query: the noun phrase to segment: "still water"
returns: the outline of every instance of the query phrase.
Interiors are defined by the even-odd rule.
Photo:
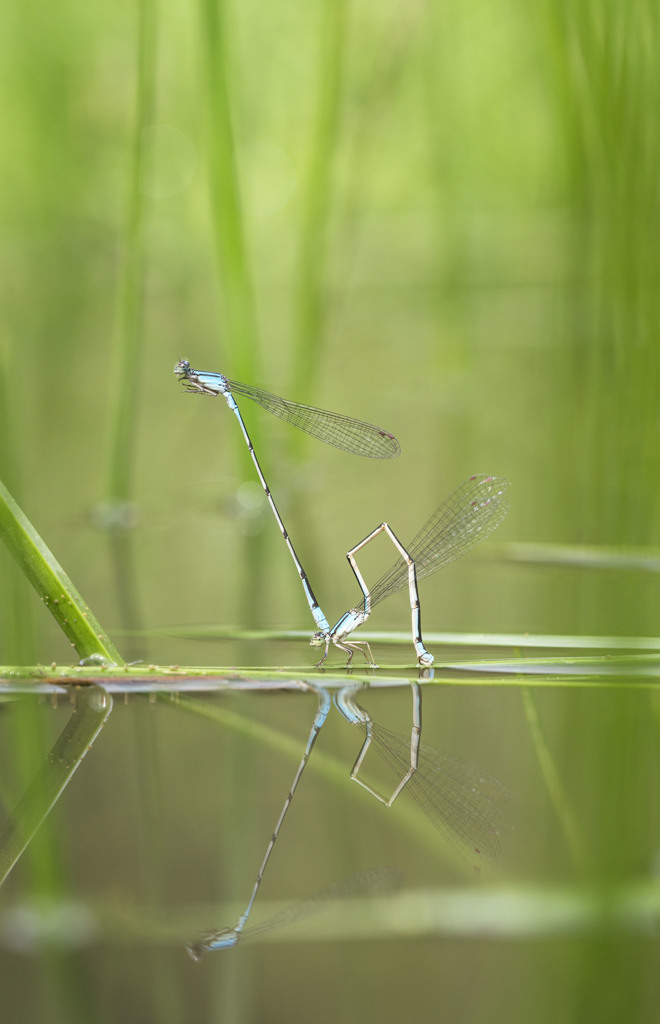
[[[497,837],[490,856],[476,859],[457,851],[405,789],[390,809],[349,778],[364,736],[332,707],[314,747],[269,860],[250,920],[253,938],[192,962],[185,946],[203,931],[233,926],[244,909],[306,744],[317,706],[315,695],[292,683],[275,691],[244,692],[235,684],[183,683],[158,693],[128,693],[131,683],[82,688],[46,697],[8,695],[0,718],[5,855],[16,813],[24,822],[36,821],[35,802],[59,798],[3,884],[0,917],[0,973],[7,1020],[306,1021],[543,1021],[619,1020],[632,1002],[639,1020],[653,1020],[658,993],[657,792],[649,679],[632,668],[611,678],[538,675],[525,680],[441,672],[424,686],[420,773],[429,747],[482,794],[478,808],[492,811]],[[379,728],[399,735],[406,750],[412,726],[411,686],[374,684],[356,697]],[[399,781],[374,749],[368,752],[359,771],[373,788],[389,794]],[[340,899],[299,915],[300,902],[327,889]],[[259,930],[259,925],[279,914],[286,927]],[[346,893],[343,880],[352,878],[365,891]],[[329,693],[336,693],[340,682],[326,678]],[[396,884],[378,886],[383,877],[396,878]]]

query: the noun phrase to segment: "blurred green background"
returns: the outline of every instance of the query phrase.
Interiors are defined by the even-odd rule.
[[[314,629],[301,589],[226,404],[185,394],[171,372],[178,358],[295,399],[374,421],[396,434],[404,450],[397,463],[365,463],[301,437],[257,410],[243,410],[270,484],[322,606],[333,622],[357,597],[344,552],[385,518],[405,541],[446,494],[471,472],[497,473],[510,479],[512,511],[489,550],[423,586],[426,630],[653,636],[657,625],[660,427],[658,408],[660,87],[659,10],[650,0],[358,2],[344,0],[87,5],[71,0],[54,8],[11,0],[0,11],[1,125],[0,475],[125,654],[159,663],[314,664],[307,645],[202,644],[148,634],[172,624]],[[121,946],[58,964],[58,952],[33,961],[3,952],[2,976],[31,1020],[39,984],[52,1019],[117,1019],[253,1019],[238,993],[248,991],[256,1019],[367,1019],[395,1019],[391,983],[400,956],[403,990],[418,1019],[457,1021],[652,1019],[655,941],[602,936],[581,944],[421,943],[419,955],[376,945],[354,974],[346,950],[302,967],[292,947],[254,970],[210,990],[176,949],[139,958]],[[172,709],[147,710],[137,704],[114,715],[79,778],[99,771],[97,785],[78,792],[76,822],[108,800],[90,849],[107,899],[140,864],[139,900],[158,902],[180,876],[169,859],[153,892],[147,868],[162,851],[159,827],[194,836],[210,789],[234,778],[241,742],[213,765],[218,736],[182,727]],[[543,693],[542,717],[588,833],[593,877],[651,872],[654,825],[653,696],[624,687],[612,693]],[[573,867],[556,852],[552,811],[539,800],[531,743],[518,694],[451,692],[456,750],[512,783],[524,809],[505,876],[572,878]],[[209,860],[192,899],[238,899],[246,892],[292,771],[287,763],[276,780],[264,753],[267,788],[256,767],[242,798],[226,796],[227,828],[245,832],[244,874],[212,884],[213,836],[181,856],[180,874],[194,877],[201,854]],[[6,556],[0,551],[2,663],[69,662],[70,649]],[[332,815],[353,813],[325,791],[289,851],[318,866],[336,836]],[[124,813],[112,780],[126,757],[137,767],[123,795],[151,839],[126,863]],[[306,736],[311,709],[271,699],[274,710],[242,696],[234,706]],[[599,549],[602,568],[579,568],[552,546],[544,563],[524,558],[529,543]],[[318,1007],[298,994],[301,973],[324,989],[345,974],[350,997]],[[60,818],[44,857],[64,842],[75,879],[86,837]],[[379,607],[369,626],[405,630],[410,616],[405,595]],[[45,710],[25,712],[24,737],[56,735],[60,728]],[[384,543],[364,556],[367,576],[393,559]],[[176,789],[175,763],[187,794],[204,780],[192,807]],[[365,859],[389,861],[387,837]],[[447,726],[438,703],[438,721],[436,743],[447,743]],[[336,876],[310,876],[298,897]],[[344,754],[348,768],[356,739],[349,734]],[[634,552],[636,570],[616,560]]]

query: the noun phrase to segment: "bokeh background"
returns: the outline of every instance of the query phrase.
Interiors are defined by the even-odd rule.
[[[398,436],[403,453],[396,462],[366,463],[309,440],[255,409],[243,409],[264,470],[319,599],[331,622],[357,599],[344,552],[385,518],[403,538],[412,536],[444,495],[472,472],[500,473],[511,481],[511,513],[487,551],[424,585],[424,624],[428,630],[650,637],[657,632],[660,427],[658,412],[660,85],[658,8],[648,0],[382,2],[338,0],[87,5],[71,0],[52,8],[10,0],[0,11],[1,123],[0,475],[127,657],[182,663],[313,666],[306,644],[190,641],[153,632],[169,626],[313,628],[300,586],[226,404],[184,393],[171,372],[179,357],[288,397],[377,422]],[[305,964],[297,947],[217,968],[214,984],[177,959],[181,950],[98,944],[81,952],[2,956],[2,975],[20,1012],[84,1019],[275,1019],[392,1019],[399,1010],[423,1020],[586,1020],[653,1019],[653,942],[600,937],[592,943],[455,943],[333,952]],[[34,886],[127,901],[238,899],[248,886],[292,773],[236,740],[137,702],[118,710],[67,796],[37,864],[67,862],[55,876],[17,868],[7,900]],[[542,694],[541,714],[590,839],[590,878],[651,870],[655,830],[652,697],[622,691]],[[517,788],[521,807],[503,877],[572,879],[575,868],[555,832],[519,696],[457,688],[431,711],[431,740],[453,747]],[[279,881],[286,896],[299,896],[352,869],[357,858],[332,849],[340,814],[373,837],[359,864],[406,858],[351,794],[323,790],[311,795],[315,817],[300,816]],[[2,663],[68,662],[73,654],[6,556],[0,551]],[[292,698],[235,698],[235,708],[305,737],[311,709]],[[223,874],[214,859],[219,839],[209,823],[208,792],[234,783],[247,761],[255,774],[224,798],[224,855],[243,832],[248,852]],[[40,708],[7,720],[7,772],[21,763],[10,736],[56,736],[66,713]],[[373,628],[407,628],[406,595],[377,608]],[[323,991],[345,973],[348,996],[301,997],[300,974]],[[367,576],[392,561],[385,541],[363,556]],[[426,857],[410,876],[435,884],[438,864]],[[151,845],[127,842],[127,820],[147,830]],[[6,788],[6,805],[21,790],[21,772]],[[154,889],[147,868],[163,856]],[[400,971],[403,1009],[390,980]],[[407,722],[408,696],[396,708]]]

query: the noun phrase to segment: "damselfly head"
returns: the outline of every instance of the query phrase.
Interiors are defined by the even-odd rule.
[[[174,372],[177,376],[182,377],[187,377],[191,371],[190,364],[188,360],[179,360],[174,368]]]
[[[321,646],[326,643],[327,635],[322,631],[318,631],[313,634],[310,640],[310,646]]]

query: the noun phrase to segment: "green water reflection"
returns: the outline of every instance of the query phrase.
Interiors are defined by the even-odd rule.
[[[592,1000],[609,1020],[601,972],[611,971],[621,996],[655,998],[657,974],[650,959],[660,911],[660,889],[656,883],[657,799],[648,786],[655,768],[648,688],[632,679],[603,687],[588,680],[569,687],[561,679],[538,686],[429,684],[424,687],[423,741],[474,764],[507,783],[511,829],[502,833],[499,864],[485,877],[457,858],[405,790],[389,810],[348,779],[359,746],[355,732],[335,711],[323,728],[268,867],[252,920],[257,925],[339,878],[386,863],[406,875],[399,893],[345,904],[281,930],[266,930],[246,947],[209,954],[199,966],[190,963],[183,945],[202,925],[231,923],[243,907],[312,721],[314,698],[293,692],[146,695],[110,702],[80,691],[75,701],[22,698],[4,706],[1,750],[13,752],[25,728],[44,737],[46,761],[26,766],[31,805],[50,768],[71,777],[71,741],[83,752],[70,723],[78,716],[92,734],[106,718],[106,728],[3,886],[0,937],[6,1003],[14,1020],[36,1019],[48,1009],[81,1020],[103,1002],[108,1019],[127,1011],[125,993],[129,978],[140,978],[142,1013],[182,1020],[192,1003],[203,1018],[212,1019],[216,1000],[226,999],[236,971],[245,997],[239,1017],[305,1019],[336,1020],[351,1006],[365,1018],[392,1017],[413,997],[420,1020],[437,1020],[438,985],[449,1008],[468,1008],[481,1019],[522,1021],[544,991],[548,999],[545,1020]],[[407,687],[364,690],[358,698],[380,725],[409,734],[411,697]],[[5,802],[20,791],[16,758],[4,753]],[[315,988],[325,971],[340,972],[343,985],[330,985],[315,1006]],[[373,780],[387,787],[390,776],[366,762]],[[612,740],[604,764],[599,740],[606,731]],[[168,991],[169,1009],[162,1006],[154,988]],[[548,783],[550,760],[560,792]],[[530,729],[530,700],[538,718]],[[565,826],[570,817],[580,844]],[[561,724],[574,715],[573,731]]]

